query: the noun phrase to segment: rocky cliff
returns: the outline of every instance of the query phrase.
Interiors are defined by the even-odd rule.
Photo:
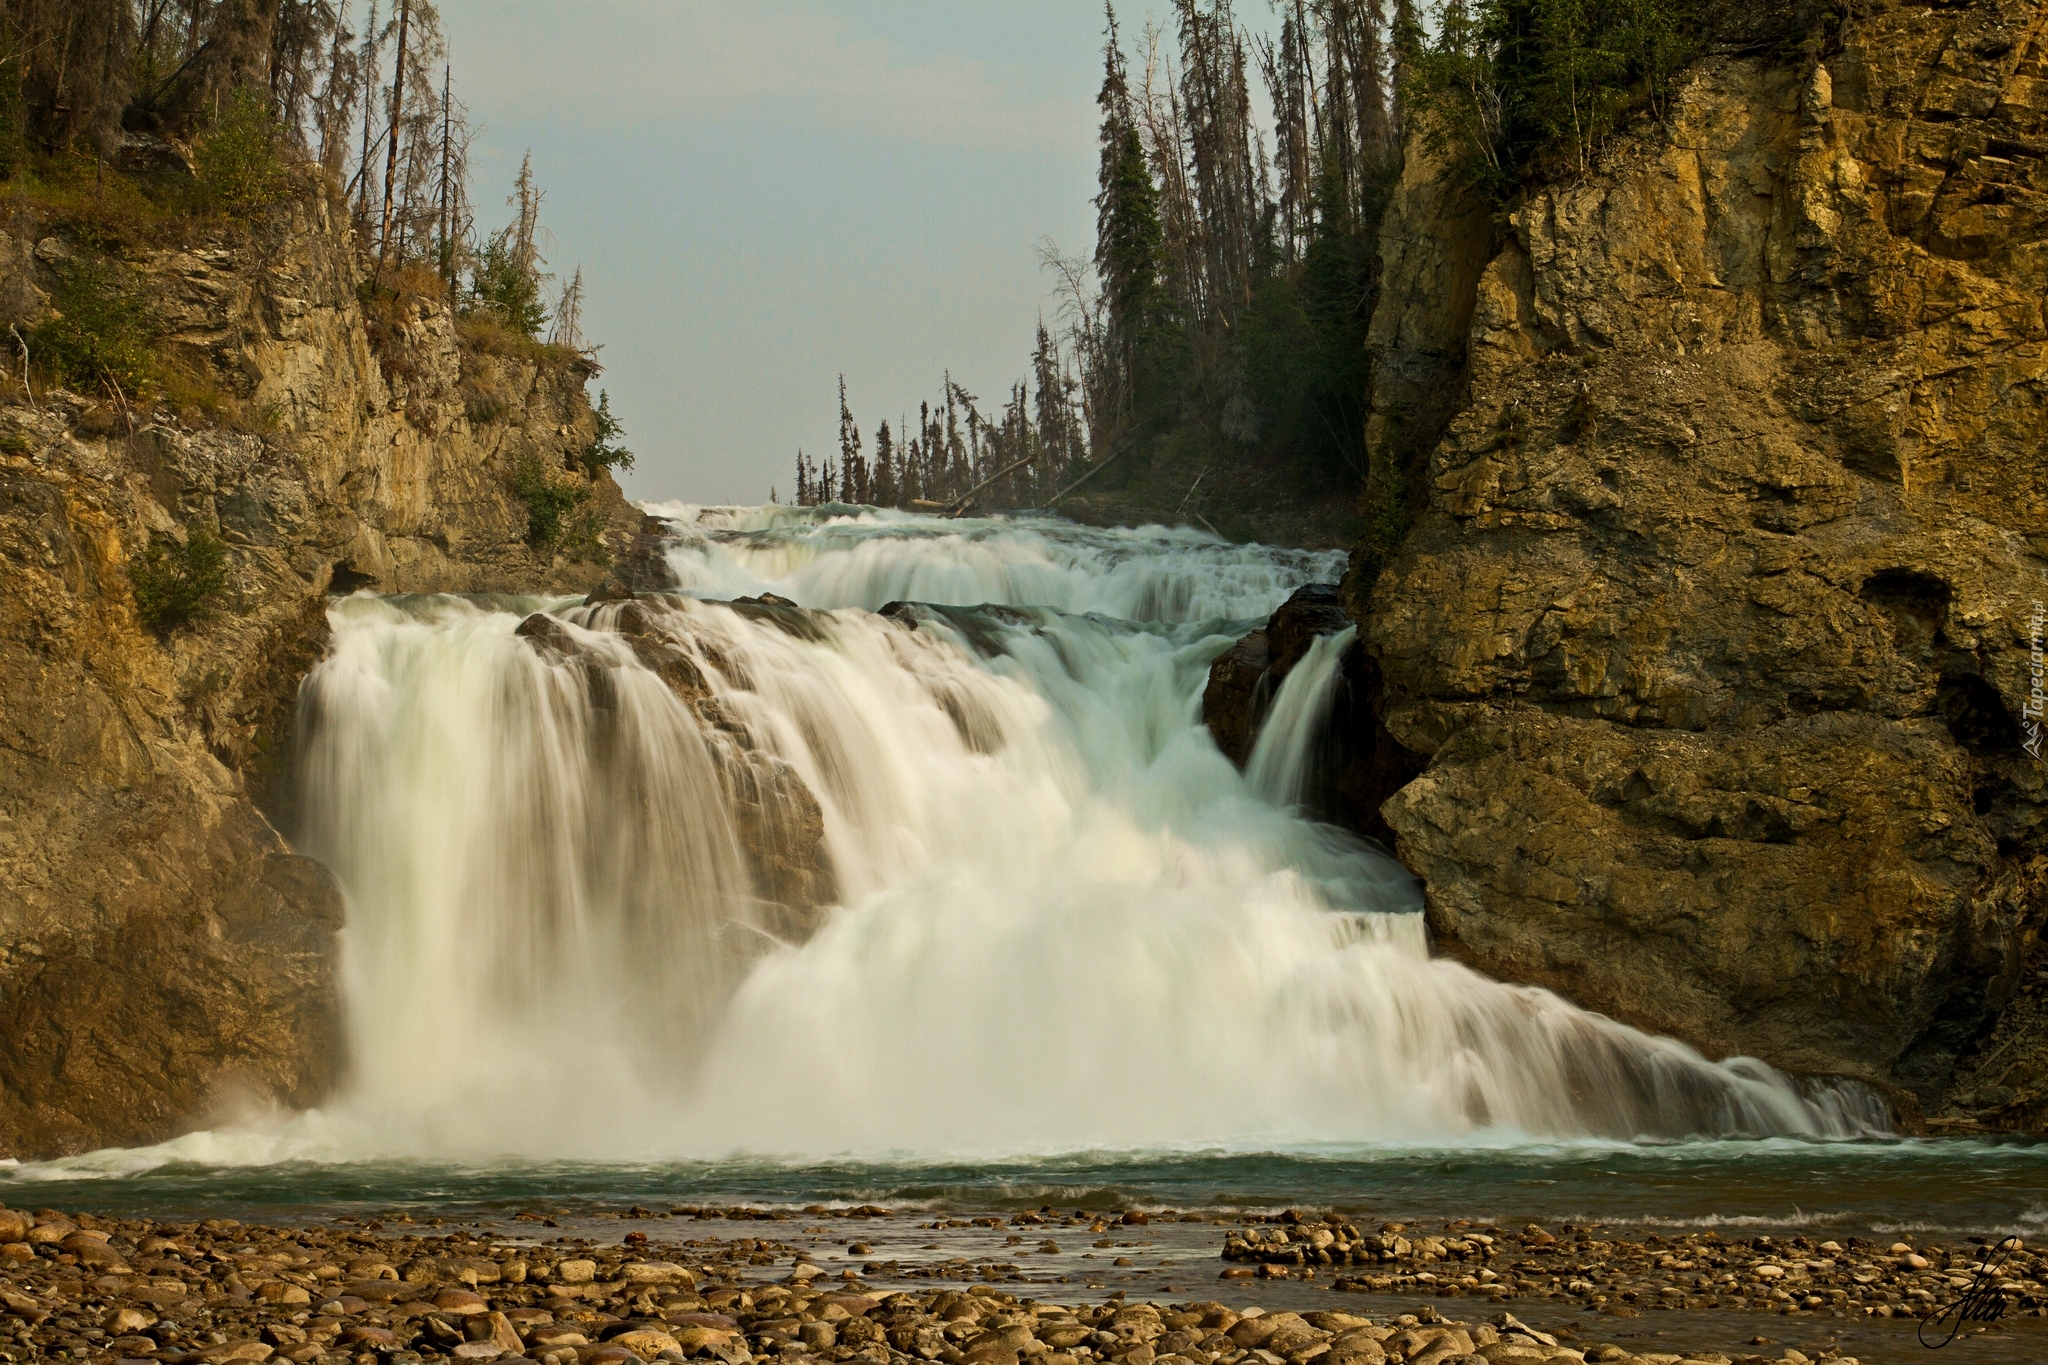
[[[1889,1092],[1907,1121],[2027,1128],[2048,1120],[2048,778],[2039,747],[2041,606],[2048,589],[2048,10],[2019,0],[1858,7],[1836,26],[1794,27],[1781,42],[1710,53],[1689,69],[1662,124],[1644,119],[1608,145],[1592,175],[1533,191],[1494,229],[1414,154],[1383,234],[1371,434],[1375,466],[1409,467],[1423,490],[1413,527],[1392,553],[1361,549],[1345,591],[1381,689],[1354,740],[1384,766],[1406,755],[1428,767],[1379,808],[1401,858],[1424,879],[1436,947],[1498,977],[1549,985],[1587,1006],[1721,1054],[1748,1053],[1799,1072],[1857,1076]]]
[[[2032,994],[2048,867],[2048,770],[2023,747],[2048,544],[2044,287],[2048,287],[2048,60],[2039,5],[1983,2],[1936,9],[1881,5],[1849,21],[1817,61],[1723,54],[1697,64],[1666,121],[1616,142],[1596,175],[1530,195],[1477,279],[1461,358],[1465,399],[1426,458],[1427,507],[1377,582],[1359,586],[1392,738],[1432,763],[1383,810],[1403,857],[1428,881],[1431,927],[1439,946],[1499,976],[1554,985],[1585,1004],[1721,1053],[1747,1052],[1797,1070],[1859,1075],[1924,1104],[1999,1122],[2038,1122],[2048,1098],[2047,1037],[1992,1039],[2013,1001]],[[1472,238],[1449,222],[1439,249],[1386,260],[1391,274],[1453,275]],[[1374,325],[1399,357],[1408,326]]]
[[[153,309],[162,352],[222,399],[214,414],[133,407],[113,385],[91,396],[13,384],[0,403],[0,1155],[26,1156],[159,1139],[237,1109],[318,1102],[340,1067],[330,948],[342,912],[339,892],[323,868],[289,849],[287,764],[296,685],[322,648],[329,591],[582,591],[601,579],[606,552],[625,552],[641,522],[605,474],[586,481],[596,540],[577,557],[535,551],[509,477],[521,460],[566,472],[594,435],[582,363],[496,331],[468,329],[439,304],[411,298],[366,319],[349,232],[316,198],[265,223],[111,248]],[[226,583],[214,612],[194,625],[159,635],[138,616],[133,573],[151,546],[186,545],[197,534],[226,543]],[[0,243],[0,292],[22,334],[49,309],[66,262],[95,244],[61,219],[18,206]]]

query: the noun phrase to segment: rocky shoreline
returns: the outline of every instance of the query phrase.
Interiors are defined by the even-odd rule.
[[[663,1234],[560,1235],[546,1213],[522,1213],[500,1230],[335,1217],[327,1225],[261,1226],[221,1218],[189,1223],[0,1208],[0,1363],[51,1360],[209,1365],[285,1360],[297,1365],[408,1365],[441,1360],[521,1365],[619,1365],[713,1359],[727,1365],[755,1360],[972,1365],[1524,1365],[1548,1362],[1661,1365],[1806,1361],[1804,1353],[1649,1350],[1621,1321],[1662,1307],[1842,1317],[1926,1316],[1966,1287],[1984,1248],[1722,1239],[1711,1234],[1631,1240],[1588,1229],[1483,1229],[1452,1223],[1439,1234],[1391,1223],[1374,1232],[1288,1213],[1269,1218],[1045,1210],[971,1220],[1040,1255],[1058,1254],[1055,1232],[1112,1250],[1152,1219],[1220,1223],[1222,1289],[1329,1278],[1332,1289],[1478,1299],[1391,1313],[1333,1294],[1327,1311],[1266,1310],[1207,1298],[1145,1303],[1061,1276],[1025,1280],[1017,1264],[943,1267],[975,1283],[905,1290],[873,1282],[914,1277],[918,1267],[866,1260],[860,1220],[891,1216],[881,1208],[791,1211],[683,1207],[661,1216],[644,1209],[595,1217],[668,1221]],[[2048,1315],[2042,1256],[2022,1248],[2001,1267],[2011,1316]],[[1531,1327],[1495,1301],[1570,1297],[1586,1314],[1571,1326]],[[802,1230],[845,1241],[846,1269],[823,1269],[818,1241],[784,1228],[732,1229],[731,1221],[784,1223],[801,1218],[853,1223]],[[968,1223],[936,1218],[920,1230]]]
[[[1336,1290],[1470,1295],[1505,1300],[1524,1296],[1569,1298],[1592,1310],[1632,1316],[1648,1308],[1736,1308],[1767,1312],[1848,1312],[1880,1317],[1918,1318],[1967,1289],[1988,1255],[1982,1239],[1960,1248],[1854,1237],[1814,1242],[1805,1237],[1728,1239],[1708,1231],[1636,1241],[1566,1224],[1556,1235],[1533,1224],[1516,1233],[1455,1227],[1434,1235],[1393,1222],[1367,1233],[1348,1223],[1300,1221],[1291,1213],[1228,1238],[1223,1257],[1240,1265],[1225,1277],[1334,1274]],[[2048,1317],[2041,1259],[2021,1248],[2001,1265],[2010,1312]]]

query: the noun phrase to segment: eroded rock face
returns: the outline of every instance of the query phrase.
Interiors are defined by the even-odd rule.
[[[126,261],[170,332],[167,347],[263,417],[256,431],[154,418],[108,399],[39,390],[0,409],[0,1155],[26,1157],[162,1139],[245,1109],[317,1103],[340,1063],[330,950],[341,907],[333,882],[289,849],[291,726],[297,686],[325,645],[325,593],[361,587],[395,591],[585,589],[604,574],[599,565],[537,554],[525,544],[526,513],[506,484],[513,461],[530,457],[563,466],[594,432],[580,374],[464,345],[445,310],[420,309],[379,352],[368,345],[344,228],[315,203],[244,237],[139,252]],[[138,620],[129,573],[154,536],[180,544],[202,530],[227,544],[227,585],[210,620],[159,638]],[[53,227],[33,252],[0,248],[0,297],[24,330],[47,305],[68,240]],[[610,543],[623,551],[640,522],[607,478],[590,485]]]
[[[1580,1003],[1724,1052],[1869,1079],[1933,1108],[1957,1103],[1987,1124],[2037,1124],[2048,1112],[2048,1034],[2036,1005],[2048,846],[2048,770],[2025,749],[2033,603],[2048,596],[2047,426],[2048,290],[2048,54],[2038,6],[1983,1],[1937,9],[1883,6],[1859,17],[1822,61],[1787,67],[1764,57],[1710,57],[1680,83],[1668,126],[1616,141],[1594,176],[1533,195],[1476,285],[1468,335],[1468,397],[1427,460],[1428,506],[1385,571],[1350,587],[1385,680],[1384,723],[1401,744],[1433,757],[1428,773],[1383,807],[1402,856],[1425,880],[1438,945],[1496,976],[1553,984]],[[1438,258],[1467,249],[1457,222],[1442,228]],[[1426,270],[1410,241],[1387,267]],[[1387,307],[1416,307],[1395,280]]]

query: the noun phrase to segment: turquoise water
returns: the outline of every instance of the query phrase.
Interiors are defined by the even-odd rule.
[[[1654,1145],[1596,1144],[1443,1150],[1333,1148],[1252,1154],[1197,1151],[1069,1155],[1039,1160],[984,1163],[567,1162],[445,1163],[411,1162],[212,1164],[171,1146],[0,1168],[0,1200],[14,1205],[285,1220],[430,1209],[445,1216],[702,1204],[784,1207],[878,1203],[896,1212],[1147,1207],[1186,1210],[1256,1210],[1315,1205],[1362,1217],[1416,1221],[1464,1218],[1499,1224],[1586,1222],[1651,1229],[1719,1228],[1734,1236],[1799,1229],[1823,1235],[1910,1233],[1934,1239],[1997,1234],[2048,1235],[2048,1143],[2024,1140],[1924,1140],[1823,1143],[1778,1139]]]

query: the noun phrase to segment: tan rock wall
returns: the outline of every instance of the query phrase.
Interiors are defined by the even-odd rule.
[[[167,344],[242,401],[243,427],[131,417],[112,394],[42,393],[0,405],[0,1155],[27,1156],[160,1139],[246,1108],[316,1103],[340,1067],[330,950],[342,909],[338,890],[321,867],[293,854],[270,816],[288,827],[291,714],[298,683],[323,646],[328,589],[524,591],[588,589],[604,575],[600,564],[537,556],[525,543],[526,513],[505,482],[514,461],[531,456],[559,468],[594,432],[580,367],[544,363],[525,347],[489,355],[463,342],[445,309],[421,307],[380,354],[367,341],[347,231],[317,203],[250,232],[124,253],[169,332]],[[154,534],[180,540],[204,528],[229,546],[228,587],[215,619],[160,640],[137,620],[128,571]],[[0,251],[0,296],[39,309],[54,290],[49,266],[73,245],[63,229],[26,224],[47,248]],[[613,549],[624,551],[640,523],[607,476],[592,485]]]
[[[1497,976],[1544,982],[1619,1018],[1801,1070],[1856,1074],[1989,1123],[2035,1123],[2048,1108],[2048,1034],[2008,1048],[1998,1077],[1972,1070],[1998,1020],[2037,993],[2048,773],[2024,748],[2032,602],[2048,597],[2048,98],[2048,10],[2034,3],[1864,7],[1817,59],[1711,55],[1682,82],[1666,127],[1646,123],[1611,145],[1590,177],[1530,195],[1474,289],[1462,404],[1427,460],[1428,507],[1371,590],[1365,636],[1385,675],[1385,725],[1433,765],[1383,808],[1405,859],[1426,878],[1437,944]],[[1470,248],[1463,220],[1445,220],[1434,253],[1382,243],[1388,271],[1427,282]],[[1423,292],[1390,277],[1384,310],[1424,309]],[[1375,317],[1374,336],[1399,337],[1406,323]]]

